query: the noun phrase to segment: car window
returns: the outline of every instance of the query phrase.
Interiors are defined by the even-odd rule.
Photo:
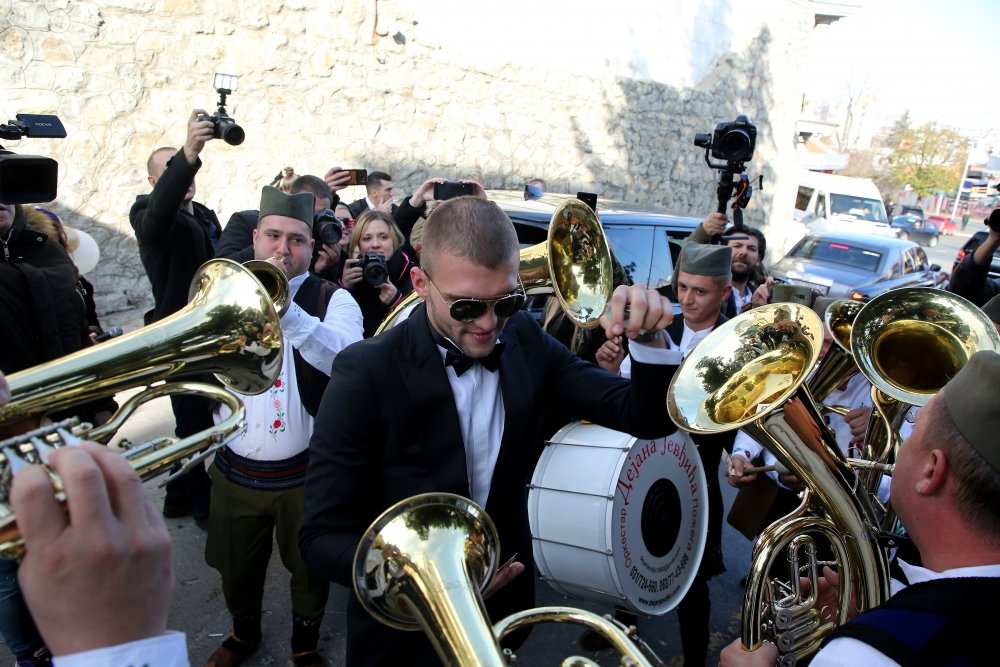
[[[929,260],[923,248],[918,247],[911,250],[914,254],[915,268],[916,271],[924,271],[929,270]]]
[[[653,252],[656,229],[652,227],[644,228],[606,226],[605,231],[615,256],[622,266],[633,283],[643,284],[648,286],[650,277],[649,269]],[[669,269],[666,275],[670,275]]]
[[[809,203],[815,190],[816,189],[805,186],[799,186],[796,198],[795,207],[797,210],[805,212],[808,208]]]
[[[882,253],[837,241],[831,241],[813,237],[807,237],[791,251],[790,255],[794,257],[817,260],[861,269],[875,273],[878,271],[882,257]]]
[[[901,278],[903,269],[903,259],[901,255],[897,255],[893,262],[888,267],[883,276],[883,280],[889,280]]]
[[[908,251],[904,251],[904,259],[903,274],[911,274],[915,272],[916,268],[914,258],[911,250],[906,250]]]
[[[515,227],[519,242],[522,248],[534,245],[543,242],[547,241],[547,228],[533,224],[529,224],[516,220],[512,220]]]
[[[832,214],[850,215],[862,220],[874,222],[887,222],[882,201],[864,197],[832,193],[830,197],[830,205]]]
[[[827,218],[826,207],[826,193],[820,192],[817,198],[816,205],[816,215],[821,218]]]

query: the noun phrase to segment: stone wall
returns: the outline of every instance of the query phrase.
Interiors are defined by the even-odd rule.
[[[246,142],[235,148],[215,140],[204,151],[197,198],[217,211],[223,223],[236,210],[256,207],[260,189],[285,166],[320,175],[332,165],[386,170],[393,175],[400,193],[408,192],[428,176],[477,179],[488,188],[520,188],[529,177],[544,177],[553,191],[583,190],[699,216],[715,207],[715,173],[704,164],[702,151],[692,146],[692,136],[745,112],[759,128],[758,148],[748,173],[765,177],[746,214],[747,223],[764,226],[773,250],[785,246],[781,221],[790,220],[795,168],[795,121],[799,110],[801,61],[814,20],[808,1],[770,2],[739,48],[716,56],[714,70],[691,88],[598,73],[591,75],[538,65],[481,66],[453,58],[420,23],[420,2],[375,0],[109,0],[86,2],[63,0],[0,0],[0,69],[7,101],[0,113],[57,113],[70,133],[65,140],[25,140],[5,144],[18,153],[48,155],[60,162],[59,200],[52,205],[69,223],[91,233],[102,246],[102,263],[92,274],[104,312],[151,302],[127,216],[135,195],[148,192],[144,162],[153,147],[182,144],[188,117],[194,107],[214,110],[213,72],[227,70],[241,75],[237,92],[230,97],[229,111],[246,130]],[[706,9],[725,17],[726,0],[703,0]],[[475,29],[489,30],[488,17],[479,17]],[[347,199],[362,195],[357,188],[340,193]],[[694,48],[693,43],[663,45],[672,49]]]

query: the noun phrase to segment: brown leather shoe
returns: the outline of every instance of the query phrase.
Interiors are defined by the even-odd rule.
[[[213,653],[208,659],[205,667],[236,667],[241,664],[251,655],[256,651],[261,642],[249,643],[238,639],[231,634]]]

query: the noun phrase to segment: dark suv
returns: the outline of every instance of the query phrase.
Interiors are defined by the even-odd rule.
[[[642,207],[618,201],[599,199],[597,206],[598,215],[613,252],[634,283],[640,283],[652,288],[659,288],[668,284],[683,241],[701,221],[697,218],[672,215],[649,207]],[[504,210],[514,224],[520,241],[525,247],[546,241],[549,222],[557,207],[574,195],[547,193],[539,200],[525,200],[522,191],[487,191],[487,196]]]

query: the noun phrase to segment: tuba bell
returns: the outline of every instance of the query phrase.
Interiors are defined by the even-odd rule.
[[[187,379],[211,374],[240,394],[258,394],[267,390],[279,375],[282,364],[282,331],[272,298],[287,300],[288,286],[279,270],[269,291],[262,286],[254,271],[230,260],[214,259],[201,266],[193,279],[188,305],[165,319],[120,337],[8,376],[11,400],[0,408],[0,428],[36,421],[47,413],[141,386],[147,388],[126,401],[107,424],[95,428],[73,418],[16,435],[0,442],[0,498],[6,499],[11,469],[26,463],[45,463],[53,448],[110,437],[141,404],[161,396],[192,394],[219,400],[229,407],[231,416],[213,428],[179,440],[165,437],[127,448],[124,455],[144,480],[156,475],[207,447],[198,460],[227,442],[245,427],[243,404],[236,396],[220,387]],[[23,548],[13,515],[3,501],[0,510],[0,556],[17,556]]]
[[[851,332],[851,346],[855,351],[859,369],[872,385],[873,410],[861,458],[878,464],[891,463],[901,442],[898,431],[910,406],[923,406],[963,367],[974,353],[981,350],[1000,351],[1000,335],[988,317],[978,308],[960,296],[934,288],[914,287],[889,291],[872,299],[858,314]],[[874,495],[883,474],[876,468],[863,474],[863,485]],[[894,530],[895,516],[888,507],[881,526],[888,531]]]
[[[613,289],[613,271],[610,247],[596,213],[579,199],[567,199],[554,213],[549,223],[547,240],[521,250],[518,275],[527,296],[553,294],[557,297],[564,312],[578,328],[595,328],[607,306]],[[411,292],[389,312],[376,331],[375,336],[394,326],[408,315],[421,299],[417,292]]]
[[[503,667],[517,660],[509,650],[501,649],[499,643],[509,633],[530,624],[543,621],[580,623],[601,633],[622,656],[622,664],[650,667],[661,663],[644,644],[614,622],[584,610],[562,607],[535,608],[510,615],[491,628],[480,593],[496,570],[500,542],[492,520],[475,502],[454,494],[432,493],[406,498],[383,512],[366,531],[354,557],[354,590],[363,607],[380,622],[400,630],[424,630],[445,665],[452,667]],[[562,664],[592,664],[584,658],[567,658]]]
[[[862,612],[880,603],[890,594],[887,551],[879,544],[876,512],[867,494],[856,494],[857,473],[842,453],[806,385],[806,378],[817,363],[823,338],[822,322],[812,310],[795,303],[765,305],[733,318],[711,332],[684,361],[675,373],[668,391],[667,410],[679,428],[695,433],[717,433],[740,428],[766,447],[787,468],[796,474],[808,487],[802,504],[795,512],[768,527],[755,544],[743,607],[742,644],[749,649],[758,646],[764,637],[773,640],[782,655],[782,664],[791,664],[815,651],[825,635],[848,619],[852,597]],[[839,606],[830,622],[816,608],[817,539],[830,545],[841,568]],[[786,580],[770,578],[776,563],[783,558],[790,564]],[[804,571],[813,583],[809,596],[803,596],[798,581]]]

